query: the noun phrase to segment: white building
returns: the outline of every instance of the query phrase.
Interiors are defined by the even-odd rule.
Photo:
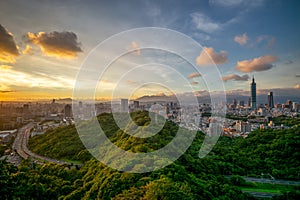
[[[237,121],[235,127],[236,131],[239,132],[245,133],[250,132],[251,132],[251,124],[247,122],[239,121]]]

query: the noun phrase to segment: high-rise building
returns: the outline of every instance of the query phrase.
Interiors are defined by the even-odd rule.
[[[237,105],[237,101],[234,97],[233,101],[233,105],[235,109]]]
[[[67,104],[68,105],[65,105],[64,109],[64,113],[66,118],[71,118],[72,116],[72,109],[71,105]]]
[[[296,112],[298,111],[299,104],[297,103],[299,102],[292,102],[292,110]]]
[[[268,97],[268,104],[269,108],[274,108],[274,101],[273,96],[273,92],[269,92]]]
[[[245,104],[243,100],[239,100],[238,103],[239,106],[244,107]]]
[[[256,85],[254,77],[254,75],[252,80],[251,87],[251,107],[253,110],[256,109]]]
[[[235,127],[238,132],[246,133],[247,132],[251,132],[251,127],[250,123],[247,122],[237,121]]]
[[[287,100],[285,106],[285,108],[292,109],[292,101],[291,100]]]
[[[252,107],[251,106],[251,97],[249,97],[248,102],[248,108]]]
[[[121,99],[121,112],[128,112],[129,108],[128,110],[128,99]]]

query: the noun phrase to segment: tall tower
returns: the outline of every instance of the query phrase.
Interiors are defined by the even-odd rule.
[[[65,117],[67,118],[71,118],[72,116],[72,109],[71,105],[67,104],[68,105],[65,105],[64,109]]]
[[[256,109],[256,85],[254,77],[254,75],[252,80],[251,87],[251,107],[253,110]]]
[[[269,108],[274,108],[274,103],[273,96],[273,92],[269,92],[268,97],[268,104]]]

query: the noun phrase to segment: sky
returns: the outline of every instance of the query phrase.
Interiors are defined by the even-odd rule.
[[[94,74],[100,75],[102,71],[102,77],[95,77],[95,96],[100,99],[120,98],[129,97],[135,98],[145,95],[182,93],[192,91],[218,90],[223,89],[227,92],[234,91],[248,91],[252,77],[255,77],[258,89],[270,90],[277,88],[300,94],[300,36],[300,2],[296,0],[206,0],[196,0],[182,1],[174,0],[156,1],[144,0],[118,1],[86,0],[46,1],[28,0],[24,1],[10,0],[1,0],[0,5],[0,100],[25,100],[63,98],[72,98],[74,87],[85,87],[77,82],[81,72],[85,74],[87,79]],[[108,39],[115,35],[134,29],[140,30],[145,27],[156,27],[174,31],[175,36],[166,37],[169,32],[159,34],[149,31],[144,34],[132,31],[131,37],[119,42]],[[211,87],[211,81],[205,80],[206,74],[216,70],[220,73],[212,80],[219,83],[219,88]],[[191,47],[177,34],[183,34],[201,46],[198,50]],[[123,53],[105,69],[101,64],[107,59],[112,59],[115,52]],[[192,63],[188,63],[178,52],[192,58]],[[162,49],[146,49],[149,45],[166,47]],[[173,52],[167,52],[168,45],[178,48]],[[106,41],[108,45],[100,48],[98,45]]]

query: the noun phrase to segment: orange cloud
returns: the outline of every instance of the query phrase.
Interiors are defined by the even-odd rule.
[[[270,63],[277,61],[277,57],[270,55],[265,55],[267,56],[263,56],[256,58],[248,60],[238,61],[236,66],[235,69],[242,72],[248,72],[259,71],[263,71],[271,69],[274,65]]]
[[[195,81],[190,83],[193,85],[197,85],[199,83]]]
[[[296,89],[300,89],[300,84],[298,84],[293,87]]]
[[[200,73],[196,72],[190,74],[189,73],[188,78],[194,78],[199,77],[202,75]]]
[[[32,51],[32,47],[30,45],[26,45],[26,48],[21,52],[24,54],[28,54],[32,55],[33,54]]]
[[[19,47],[16,44],[13,37],[13,34],[9,32],[0,24],[0,60],[1,62],[10,63],[14,63],[15,61],[15,57],[20,55],[19,50],[18,51]]]
[[[139,47],[138,43],[134,41],[131,43],[131,49],[135,51],[132,52],[137,55],[141,55],[141,49]]]
[[[240,75],[234,74],[229,74],[231,75],[222,77],[222,80],[226,82],[227,81],[231,80],[238,81],[248,81],[249,77],[248,75],[238,76]]]
[[[204,47],[200,54],[196,59],[197,66],[198,65],[205,65],[222,64],[226,62],[227,62],[227,52],[225,51],[220,51],[220,53],[216,53],[212,47]]]
[[[31,43],[36,45],[40,47],[40,48],[44,54],[51,57],[64,58],[73,58],[77,57],[77,54],[82,51],[80,44],[77,40],[77,36],[75,33],[71,32],[58,32],[54,31],[56,32],[44,33],[46,32],[40,32],[36,34],[28,32],[27,35],[28,38]]]
[[[235,36],[234,41],[240,44],[241,45],[245,45],[247,43],[248,39],[248,37],[246,33],[242,34],[244,35],[239,36]]]
[[[105,79],[101,80],[102,83],[109,83],[109,80]]]

